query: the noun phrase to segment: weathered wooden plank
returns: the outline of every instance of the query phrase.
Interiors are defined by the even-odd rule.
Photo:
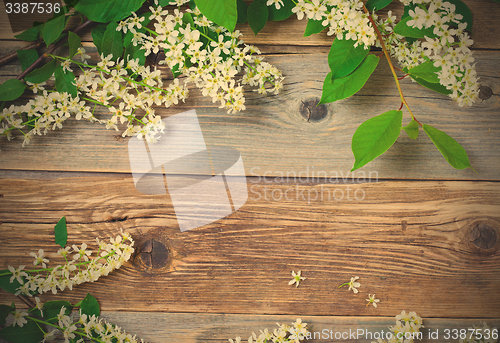
[[[330,46],[332,41],[331,37],[327,36],[325,32],[308,37],[303,37],[307,22],[304,20],[299,21],[294,14],[291,18],[281,22],[268,22],[265,27],[256,37],[247,24],[237,25],[237,28],[244,34],[243,38],[247,44],[254,44],[261,47],[264,52],[268,48],[272,50],[274,46],[297,46],[297,50],[302,50],[301,46]],[[473,33],[474,35],[474,49],[500,49],[500,43],[492,33],[500,31],[500,26],[497,19],[500,15],[500,9],[495,2],[487,0],[466,0],[465,2],[471,10],[474,21]],[[5,11],[0,11],[1,15],[0,20],[0,39],[14,39],[14,34],[11,29]],[[396,1],[386,9],[391,10],[399,19],[403,11],[403,5]],[[85,41],[92,41],[89,29],[81,38]],[[30,21],[30,17],[26,16],[23,20]],[[381,15],[387,12],[384,10]],[[74,25],[79,24],[75,21]]]
[[[105,311],[101,315],[105,320],[119,326],[127,332],[145,340],[150,343],[158,343],[162,342],[177,343],[228,342],[229,338],[235,339],[237,335],[242,337],[242,342],[246,342],[248,337],[254,332],[258,335],[266,328],[271,332],[277,327],[276,323],[291,325],[298,317],[307,325],[311,339],[304,341],[309,343],[330,342],[371,342],[375,337],[386,336],[389,331],[389,327],[395,324],[395,317],[358,317],[304,316],[264,315],[215,314],[173,313],[121,312]],[[500,323],[499,319],[455,319],[423,318],[423,323],[425,327],[420,330],[422,339],[418,340],[415,333],[415,342],[430,343],[450,342],[444,338],[455,334],[455,329],[460,336],[460,330],[476,327],[482,327],[482,322],[487,323],[490,328],[498,328]],[[60,337],[56,336],[56,343],[64,340]]]
[[[317,108],[313,105],[321,96],[322,81],[329,70],[324,55],[302,55],[270,56],[266,59],[282,70],[286,78],[283,92],[278,95],[261,96],[247,89],[246,111],[230,115],[202,95],[194,88],[185,104],[167,109],[157,109],[164,117],[192,109],[196,109],[207,147],[229,146],[241,152],[247,175],[262,175],[266,172],[307,171],[342,172],[346,174],[352,167],[354,160],[351,150],[351,138],[357,127],[368,118],[398,107],[400,100],[387,64],[383,61],[362,90],[353,97]],[[426,89],[408,80],[403,80],[403,88],[408,101],[418,119],[448,133],[466,148],[477,174],[470,170],[453,170],[423,132],[415,142],[403,132],[395,145],[385,154],[360,170],[378,172],[379,178],[467,179],[498,180],[500,155],[500,97],[500,71],[497,67],[500,62],[500,55],[495,52],[478,52],[476,56],[481,85],[492,92],[486,100],[478,100],[474,106],[461,108],[448,98]],[[1,140],[0,169],[17,170],[84,171],[130,173],[127,139],[122,139],[119,132],[107,130],[101,125],[69,120],[64,125],[64,129],[33,139],[29,146],[22,148],[20,136],[12,142]],[[309,111],[320,118],[308,121]],[[101,108],[100,116],[106,117]],[[410,119],[405,116],[404,124]],[[303,103],[312,105],[309,109]]]
[[[183,233],[179,232],[170,196],[151,196],[137,193],[130,178],[75,178],[54,180],[1,180],[0,217],[1,267],[31,263],[29,252],[39,248],[56,252],[53,242],[53,226],[64,214],[69,222],[69,244],[85,242],[91,245],[95,236],[103,238],[116,235],[123,229],[130,231],[136,240],[137,253],[132,261],[113,274],[93,284],[82,285],[60,295],[67,300],[82,297],[89,291],[97,297],[105,310],[271,314],[332,315],[371,316],[375,313],[365,305],[366,294],[375,293],[382,303],[376,315],[389,316],[409,307],[424,317],[500,317],[500,230],[500,184],[493,182],[387,182],[356,184],[318,184],[313,181],[279,184],[249,179],[249,200],[237,212],[206,226]],[[337,286],[358,275],[362,285],[358,295]],[[292,270],[300,270],[307,279],[297,288],[288,285]],[[0,302],[10,301],[11,297],[1,293]],[[155,255],[150,255],[152,239]]]

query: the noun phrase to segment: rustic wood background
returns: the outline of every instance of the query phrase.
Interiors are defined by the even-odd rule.
[[[281,69],[286,78],[282,94],[263,96],[247,90],[247,110],[230,116],[192,88],[186,104],[162,110],[164,117],[196,108],[206,145],[235,147],[242,155],[250,193],[248,201],[240,210],[211,224],[181,234],[169,196],[143,195],[134,188],[128,159],[127,142],[119,133],[91,123],[68,120],[62,129],[34,139],[23,149],[21,136],[10,142],[0,139],[0,267],[32,263],[29,253],[41,248],[54,253],[53,226],[63,216],[67,216],[70,244],[93,243],[95,237],[105,238],[116,235],[122,229],[131,232],[137,243],[134,258],[119,270],[93,284],[85,284],[57,295],[74,303],[90,292],[99,300],[105,317],[149,342],[224,342],[239,335],[246,339],[253,332],[301,317],[313,331],[363,329],[378,331],[388,328],[402,310],[415,311],[424,318],[426,330],[466,328],[483,320],[500,328],[500,21],[500,4],[489,0],[467,0],[474,17],[473,39],[481,90],[480,98],[474,106],[461,108],[446,97],[427,90],[408,80],[403,80],[404,93],[417,118],[447,132],[465,147],[476,172],[451,168],[423,133],[414,142],[403,132],[389,152],[354,173],[348,173],[354,161],[349,145],[354,131],[366,119],[399,106],[400,101],[386,62],[382,61],[362,91],[349,99],[315,108],[328,67],[326,57],[332,40],[324,34],[303,38],[305,23],[293,17],[281,23],[270,23],[256,38],[246,25],[239,26],[246,42],[259,46],[268,61]],[[27,45],[14,39],[2,2],[0,2],[0,56]],[[351,193],[351,199],[307,199],[307,193],[318,191]],[[0,68],[0,83],[21,73],[21,65],[17,61]],[[306,199],[278,200],[269,197],[291,188],[306,195]],[[291,171],[308,178],[306,182],[280,182],[272,177]],[[360,277],[360,293],[356,295],[338,286],[356,275]],[[287,286],[293,269],[307,278],[298,288]],[[339,174],[338,184],[315,178],[319,171]],[[0,291],[0,303],[24,304],[13,296]],[[369,292],[381,300],[378,308],[364,306]],[[89,30],[83,34],[83,43],[95,58]],[[399,5],[390,5],[397,14],[402,13]],[[371,182],[357,183],[365,175]],[[54,296],[43,295],[44,302]]]

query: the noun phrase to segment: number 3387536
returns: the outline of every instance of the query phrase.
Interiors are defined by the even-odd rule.
[[[52,4],[53,3],[5,3],[6,9],[6,13],[10,14],[11,13],[19,14],[20,13],[26,14],[30,13],[34,14],[35,13],[43,14],[42,13],[60,13],[60,4],[56,3]]]

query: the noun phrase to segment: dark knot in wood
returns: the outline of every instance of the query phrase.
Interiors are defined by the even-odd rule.
[[[493,94],[493,93],[490,87],[485,86],[481,86],[479,89],[479,95],[478,95],[480,99],[485,100],[489,99]]]
[[[306,119],[307,122],[317,122],[325,118],[327,114],[327,109],[324,104],[317,106],[320,100],[316,98],[314,99],[308,99],[304,101],[301,101],[299,111],[302,117]]]
[[[154,239],[152,239],[143,243],[139,248],[139,257],[145,266],[152,268],[160,268],[164,267],[167,263],[170,254],[168,248],[162,243]]]
[[[476,246],[481,249],[489,249],[495,246],[498,239],[498,235],[496,229],[487,223],[480,222],[474,226],[470,232],[470,241]]]

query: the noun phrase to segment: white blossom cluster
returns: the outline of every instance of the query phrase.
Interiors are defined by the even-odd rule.
[[[145,342],[141,338],[140,342],[136,337],[126,333],[119,327],[100,319],[94,315],[91,316],[81,313],[76,321],[71,315],[68,315],[68,309],[63,305],[55,318],[58,322],[51,322],[50,326],[56,329],[44,333],[44,338],[42,342],[54,339],[57,332],[59,331],[62,333],[65,343],[73,342],[74,343],[82,343],[86,341],[97,342],[132,343]],[[27,323],[30,317],[28,312],[20,310],[16,310],[12,313],[13,317],[13,326],[22,326]],[[43,317],[43,305],[37,297],[37,303],[36,307],[40,312]]]
[[[115,63],[112,59],[112,54],[106,57],[102,56],[101,61],[94,67],[84,65],[88,68],[76,79],[76,86],[89,98],[96,103],[108,107],[111,117],[100,122],[106,125],[107,130],[111,128],[118,130],[117,123],[126,124],[127,128],[121,136],[136,136],[140,139],[144,137],[149,142],[157,142],[160,133],[164,131],[164,125],[160,116],[155,114],[154,105],[169,107],[174,104],[178,104],[180,100],[184,101],[189,93],[185,85],[181,85],[177,79],[164,88],[160,70],[141,65],[138,59],[126,61],[118,59]],[[133,76],[127,75],[129,70]],[[139,112],[142,114],[139,119]]]
[[[247,341],[249,343],[260,343],[283,342],[289,342],[298,343],[302,341],[307,337],[308,331],[306,327],[308,323],[303,323],[299,317],[294,324],[293,322],[292,326],[277,323],[278,328],[271,332],[267,328],[263,330],[260,330],[260,334],[258,336],[254,331]],[[236,337],[236,340],[230,339],[229,340],[230,343],[242,343],[241,337]]]
[[[422,318],[415,313],[414,311],[407,313],[403,310],[400,314],[395,317],[396,321],[396,325],[389,328],[392,333],[389,339],[385,340],[380,338],[376,341],[372,341],[371,343],[414,343],[414,338],[418,337],[417,333],[424,327]]]
[[[430,31],[429,36],[426,35],[424,40],[416,40],[410,44],[404,41],[402,36],[392,34],[395,19],[390,12],[388,20],[379,22],[381,31],[385,33],[385,42],[392,56],[396,58],[403,68],[408,69],[430,60],[438,70],[439,83],[451,92],[450,97],[458,102],[458,106],[472,105],[478,96],[479,90],[478,80],[473,57],[470,48],[473,42],[466,30],[467,24],[459,21],[463,18],[461,14],[456,13],[456,6],[449,2],[438,0],[401,0],[406,5],[416,4],[415,9],[408,12],[411,19],[407,21],[408,26],[421,30],[426,29]]]
[[[292,12],[296,14],[299,21],[305,17],[313,20],[322,21],[322,25],[329,28],[327,35],[335,35],[336,39],[348,39],[356,41],[355,46],[362,44],[365,49],[369,49],[371,45],[375,44],[377,37],[375,31],[363,9],[363,1],[357,0],[348,1],[340,0],[298,0]],[[275,4],[278,10],[278,4]]]
[[[196,7],[194,10],[188,9],[184,12],[177,9],[170,13],[160,6],[150,7],[151,14],[148,18],[154,22],[154,30],[145,28],[141,31],[145,18],[133,16],[119,23],[117,29],[125,33],[129,31],[133,33],[132,44],[141,46],[145,51],[145,56],[154,53],[165,52],[165,59],[162,63],[167,64],[171,70],[186,75],[186,83],[192,82],[201,89],[203,95],[211,97],[213,103],[217,102],[231,114],[245,109],[245,99],[242,85],[248,84],[255,87],[260,94],[265,94],[270,91],[276,94],[283,88],[283,77],[280,71],[254,54],[259,52],[257,48],[243,44],[240,38],[242,34],[237,30],[231,33],[226,29],[209,22]],[[193,22],[184,22],[183,18],[187,15]],[[241,79],[237,78],[243,70],[243,75]],[[178,1],[182,4],[187,1]],[[267,88],[269,84],[273,87]]]
[[[44,251],[41,249],[36,253],[30,253],[35,259],[33,263],[36,266],[40,265],[43,269],[25,270],[26,266],[23,265],[16,269],[12,266],[7,266],[11,274],[10,283],[17,280],[21,286],[18,289],[16,295],[21,294],[29,296],[36,292],[42,294],[51,291],[55,295],[58,290],[62,291],[69,287],[71,291],[73,286],[86,282],[95,282],[99,277],[107,275],[114,270],[120,268],[122,264],[129,260],[134,250],[133,246],[134,242],[129,233],[125,233],[114,238],[110,238],[109,244],[96,238],[99,247],[96,256],[92,258],[92,253],[85,242],[79,246],[74,245],[59,249],[57,254],[65,259],[67,263],[51,268],[46,268],[46,264],[50,261],[45,257]],[[73,254],[72,258],[69,254]]]
[[[45,84],[30,84],[34,93],[39,94],[24,105],[19,106],[13,105],[4,109],[0,114],[0,121],[2,125],[0,132],[10,140],[13,129],[17,129],[23,133],[24,137],[23,146],[29,143],[34,135],[44,135],[50,130],[62,129],[64,121],[73,116],[78,120],[84,119],[106,125],[106,129],[114,129],[118,131],[118,124],[127,124],[122,136],[136,136],[140,139],[144,137],[149,142],[156,142],[165,128],[160,116],[155,114],[153,107],[162,105],[168,107],[186,99],[188,91],[186,86],[180,84],[176,78],[168,87],[164,87],[160,70],[141,65],[138,60],[130,60],[126,62],[119,59],[115,62],[111,59],[113,55],[101,56],[101,60],[96,66],[92,66],[65,58],[53,56],[63,61],[62,65],[69,71],[72,64],[87,68],[75,81],[79,96],[72,98],[69,94],[45,89]],[[107,107],[110,117],[102,120],[96,117],[89,103]],[[23,123],[22,114],[27,115],[27,121]],[[29,128],[29,132],[24,132],[25,128]]]

